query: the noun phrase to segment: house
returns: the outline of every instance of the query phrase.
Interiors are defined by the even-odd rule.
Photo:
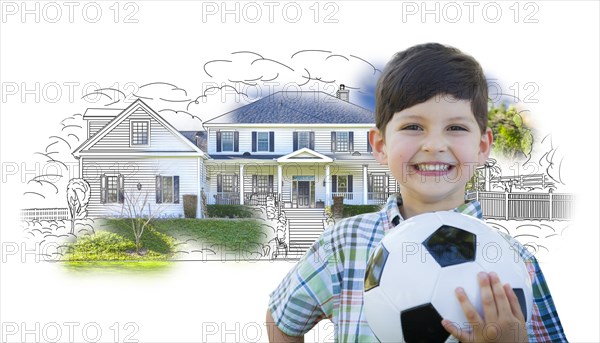
[[[321,92],[278,92],[205,122],[207,137],[207,152],[210,157],[207,161],[207,186],[210,202],[221,204],[262,204],[267,195],[274,194],[282,201],[284,208],[314,207],[331,204],[333,196],[343,196],[345,204],[365,204],[382,203],[387,199],[389,192],[395,192],[397,186],[388,169],[379,165],[372,155],[368,137],[368,130],[374,126],[374,113],[349,102],[349,90],[342,85],[336,96]]]
[[[126,195],[144,191],[151,193],[150,204],[162,205],[165,215],[183,215],[182,195],[206,193],[208,204],[265,204],[268,195],[276,196],[284,208],[312,208],[330,205],[334,196],[342,196],[345,204],[382,204],[398,187],[386,166],[381,166],[373,158],[368,140],[368,131],[374,124],[374,113],[349,101],[349,90],[342,85],[335,96],[322,92],[278,92],[214,118],[204,123],[205,131],[187,131],[174,127],[141,100],[137,100],[124,110],[90,109],[83,115],[88,127],[88,139],[72,153],[80,162],[81,177],[89,182],[92,192],[88,209],[90,215],[102,216],[122,206]]]
[[[139,201],[145,200],[156,211],[160,210],[162,216],[183,216],[182,195],[187,194],[199,194],[205,181],[205,162],[208,158],[205,152],[199,147],[203,145],[203,135],[192,138],[190,132],[179,131],[141,100],[137,100],[124,110],[106,109],[88,109],[83,117],[87,124],[87,139],[72,153],[79,161],[80,176],[89,183],[91,191],[87,214],[91,217],[100,217],[110,215],[122,215],[127,206],[126,197],[134,198],[139,196]]]

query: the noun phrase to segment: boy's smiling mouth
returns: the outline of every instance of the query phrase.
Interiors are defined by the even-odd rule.
[[[417,174],[428,176],[426,175],[439,175],[446,174],[454,168],[454,165],[448,163],[440,162],[425,162],[421,163],[416,163],[411,165],[411,166]]]

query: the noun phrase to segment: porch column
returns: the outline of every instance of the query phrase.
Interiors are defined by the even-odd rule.
[[[326,196],[325,205],[328,206],[330,205],[331,191],[331,182],[330,171],[330,167],[328,164],[324,167],[326,167],[325,172],[325,178]]]
[[[279,164],[277,166],[277,173],[278,171],[277,178],[277,189],[278,197],[279,201],[281,201],[282,189],[282,166],[283,165]]]
[[[240,205],[244,205],[244,165],[242,164],[240,164],[239,170],[240,172],[239,189]]]
[[[365,206],[368,202],[368,170],[367,165],[363,165],[363,203]]]

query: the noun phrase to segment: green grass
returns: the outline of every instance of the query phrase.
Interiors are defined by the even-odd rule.
[[[207,205],[207,216],[210,218],[256,218],[256,213],[250,207],[243,205]]]
[[[156,231],[176,237],[180,239],[191,238],[213,245],[225,247],[228,250],[246,250],[254,248],[257,243],[263,243],[267,236],[261,222],[255,219],[237,219],[233,220],[217,219],[161,219],[155,221],[154,224]]]
[[[77,241],[71,244],[72,249],[64,258],[69,269],[76,270],[84,270],[105,269],[129,271],[138,271],[161,270],[166,268],[172,263],[168,261],[176,250],[177,243],[192,238],[199,244],[210,245],[214,250],[235,251],[255,251],[257,247],[266,241],[267,233],[259,220],[253,219],[238,219],[234,220],[222,219],[155,219],[145,229],[141,239],[141,248],[147,252],[143,256],[135,253],[135,240],[131,227],[131,219],[107,219],[99,223],[96,234],[79,237]]]

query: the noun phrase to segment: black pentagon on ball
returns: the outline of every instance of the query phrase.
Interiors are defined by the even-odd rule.
[[[407,343],[412,343],[419,342],[428,343],[445,342],[450,335],[441,324],[442,318],[432,304],[428,303],[401,312],[400,316],[402,331],[404,338]]]
[[[515,293],[518,299],[521,310],[524,318],[527,318],[527,309],[525,295],[523,289],[519,288],[513,288],[513,290]]]
[[[476,252],[476,237],[473,233],[454,227],[447,225],[443,225],[427,238],[423,243],[425,247],[441,267],[445,267],[459,264],[475,260]]]
[[[369,261],[366,270],[365,274],[364,289],[365,292],[379,286],[384,267],[388,257],[389,253],[382,243],[377,249],[372,257]]]

